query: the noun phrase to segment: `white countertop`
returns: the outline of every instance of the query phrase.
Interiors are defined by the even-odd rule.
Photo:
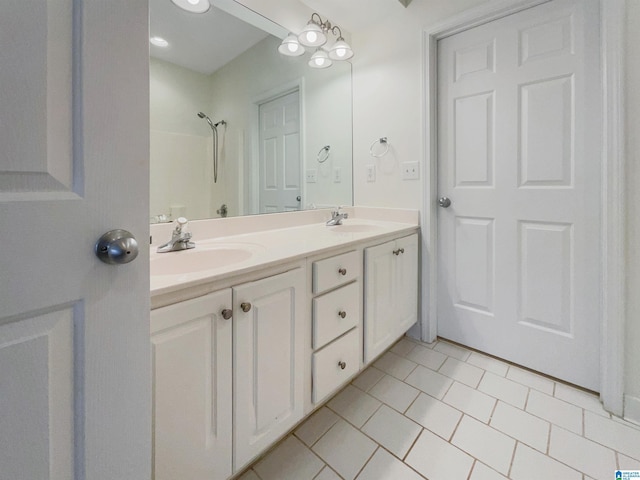
[[[343,221],[343,226],[328,227],[323,222],[317,223],[319,212],[315,211],[312,216],[298,211],[287,219],[277,216],[278,222],[289,222],[296,213],[301,222],[314,221],[303,225],[269,229],[264,217],[247,217],[245,230],[250,229],[250,224],[260,223],[260,230],[224,236],[205,236],[205,222],[216,222],[217,232],[227,219],[202,221],[198,228],[192,229],[196,248],[184,251],[164,253],[156,253],[158,242],[151,246],[150,257],[150,289],[152,297],[174,292],[264,268],[298,260],[342,247],[346,247],[393,234],[413,233],[418,227],[418,216],[416,211],[356,208],[345,208],[351,218]],[[194,264],[197,271],[157,275],[157,270],[173,271],[171,265],[187,266]],[[202,253],[209,250],[217,250],[220,265],[206,269],[207,253]],[[164,225],[163,231],[153,234],[162,238],[169,232]],[[221,265],[232,260],[234,254],[238,254],[238,261],[225,265]],[[389,218],[398,219],[403,221],[389,221]],[[331,214],[324,212],[323,217]]]

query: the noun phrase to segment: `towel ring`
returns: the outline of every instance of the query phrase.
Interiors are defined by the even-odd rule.
[[[330,145],[326,145],[320,149],[317,155],[317,159],[318,163],[323,163],[329,158],[330,154]]]
[[[381,137],[380,139],[373,142],[370,147],[370,154],[372,157],[379,158],[387,154],[389,150],[389,145],[387,137]],[[377,143],[381,143],[380,144],[385,146],[386,147],[383,152],[378,154],[374,154],[373,149],[373,148]]]

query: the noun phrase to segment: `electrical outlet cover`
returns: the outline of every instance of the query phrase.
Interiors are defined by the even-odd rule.
[[[317,181],[317,169],[308,169],[306,172],[306,182],[309,183],[316,183]]]
[[[419,162],[404,162],[401,164],[402,174],[402,179],[407,180],[419,179],[420,175]]]

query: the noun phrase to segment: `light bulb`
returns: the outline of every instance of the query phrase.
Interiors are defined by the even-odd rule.
[[[336,55],[339,57],[344,57],[346,53],[346,49],[342,48],[338,48],[337,50],[336,48]]]
[[[316,58],[314,61],[316,65],[321,66],[323,65],[325,61],[324,58]]]
[[[292,43],[288,43],[287,46],[288,50],[293,53],[295,53],[298,49],[298,44]]]
[[[310,31],[306,33],[306,35],[307,41],[310,43],[314,43],[317,41],[318,37],[317,33],[313,31]]]
[[[198,4],[200,0],[186,0],[192,5],[196,5]]]
[[[166,47],[168,46],[168,42],[164,39],[160,37],[156,36],[150,38],[150,43],[151,43],[156,46],[161,47]]]

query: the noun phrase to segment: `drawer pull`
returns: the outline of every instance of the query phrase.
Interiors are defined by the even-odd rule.
[[[251,303],[246,302],[242,302],[240,306],[242,310],[242,311],[246,313],[250,311],[252,306]]]
[[[221,312],[223,319],[228,320],[232,318],[232,310],[230,309],[223,309]]]
[[[340,361],[339,360],[338,365],[343,371],[346,367],[346,362],[342,361]]]
[[[404,248],[400,248],[398,249],[393,251],[393,254],[397,256],[404,253]]]
[[[339,268],[337,272],[343,276],[344,276],[348,273],[347,272],[346,268]]]
[[[338,313],[338,317],[339,315],[343,320],[346,316],[346,312],[344,311],[339,311]]]

